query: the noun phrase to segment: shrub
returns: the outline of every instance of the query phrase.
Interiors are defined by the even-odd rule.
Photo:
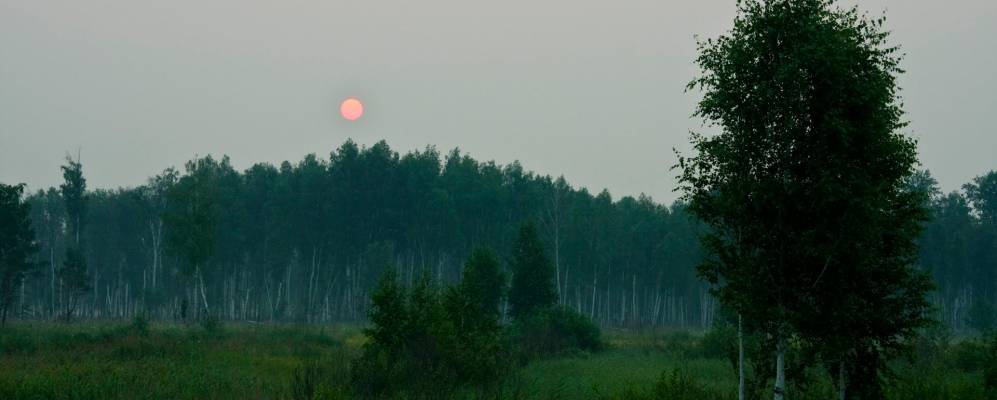
[[[716,326],[712,329],[706,332],[701,341],[700,352],[699,356],[706,358],[721,358],[726,360],[730,360],[735,370],[737,366],[738,350],[738,341],[736,327],[728,325]]]
[[[134,316],[129,327],[131,332],[140,336],[148,336],[149,332],[149,321],[144,313],[139,313]]]
[[[585,351],[599,351],[603,346],[600,329],[587,318],[569,309],[562,307],[551,307],[532,313],[516,322],[511,328],[510,333],[511,345],[517,348],[522,362],[533,358],[550,356],[578,350]]]
[[[993,398],[997,396],[997,337],[991,337],[986,348],[985,357],[983,367],[983,384],[985,392]]]
[[[201,324],[205,331],[209,334],[215,335],[221,333],[223,325],[220,319],[216,316],[208,315],[201,320]]]
[[[389,272],[383,278],[373,296],[370,316],[373,326],[364,332],[370,340],[365,344],[363,355],[353,363],[351,382],[356,397],[375,397],[446,398],[463,385],[485,386],[501,374],[501,348],[497,339],[499,326],[482,323],[460,324],[478,317],[468,310],[480,311],[481,307],[459,307],[467,297],[452,291],[444,298],[442,289],[430,283],[428,276],[423,276],[412,290],[406,290],[398,285],[393,272]]]

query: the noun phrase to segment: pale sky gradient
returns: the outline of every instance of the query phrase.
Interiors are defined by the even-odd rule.
[[[596,191],[606,187],[617,197],[644,192],[665,203],[675,199],[672,148],[687,149],[688,132],[702,125],[690,116],[699,93],[683,93],[684,86],[694,75],[695,35],[712,38],[730,27],[735,8],[735,0],[570,0],[272,1],[0,0],[0,183],[27,182],[32,190],[58,184],[63,156],[80,148],[90,187],[136,186],[167,166],[179,166],[196,154],[229,154],[239,170],[259,161],[300,160],[307,152],[325,156],[349,137],[366,146],[384,138],[400,153],[434,144],[442,153],[456,146],[480,159],[507,163],[517,159],[540,174],[563,175],[572,183]],[[921,159],[948,191],[976,176],[997,166],[997,132],[992,125],[997,106],[997,1],[989,0],[878,0],[861,2],[861,7],[877,15],[885,11],[895,39],[908,54],[902,83],[911,133],[919,139]],[[364,101],[366,114],[354,123],[339,117],[339,102],[352,95]]]

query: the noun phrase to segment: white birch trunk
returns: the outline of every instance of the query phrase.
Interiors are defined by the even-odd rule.
[[[839,394],[839,400],[846,400],[846,387],[847,381],[846,370],[844,361],[839,361],[839,380],[838,384]]]
[[[774,400],[785,400],[784,396],[786,387],[785,379],[785,350],[786,344],[784,338],[779,337],[777,342],[776,355],[776,373],[774,391]]]

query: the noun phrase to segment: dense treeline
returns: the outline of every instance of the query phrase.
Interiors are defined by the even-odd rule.
[[[939,190],[936,180],[927,172],[920,173],[913,179],[913,184],[921,186],[929,195],[931,221],[927,223],[920,240],[920,264],[931,272],[936,284],[936,289],[932,296],[937,307],[940,321],[958,331],[969,329],[977,331],[988,331],[994,327],[997,315],[994,305],[997,300],[997,171],[991,171],[963,185],[962,190],[944,193]]]
[[[490,246],[507,259],[515,230],[522,221],[535,220],[553,262],[558,302],[608,325],[659,325],[708,326],[714,305],[704,284],[695,279],[694,267],[700,258],[696,226],[677,204],[666,208],[645,196],[613,199],[606,190],[596,194],[570,186],[564,179],[535,175],[516,163],[505,165],[478,161],[456,150],[444,156],[432,148],[400,155],[383,142],[363,148],[348,140],[325,160],[310,154],[298,163],[257,164],[239,173],[226,158],[203,157],[190,161],[183,172],[169,168],[137,188],[87,191],[81,233],[89,290],[72,313],[90,318],[124,317],[142,312],[158,318],[182,318],[207,311],[227,319],[324,321],[363,318],[370,291],[385,265],[397,266],[401,280],[410,286],[423,268],[431,269],[434,279],[448,284],[459,280],[462,263],[476,245]],[[68,247],[77,243],[69,234],[65,199],[59,187],[37,192],[28,199],[44,265],[23,283],[17,317],[42,318],[65,314],[71,288],[61,278]]]
[[[438,281],[457,282],[461,265],[475,245],[488,245],[507,258],[516,225],[526,219],[536,220],[555,266],[558,301],[606,325],[677,326],[709,326],[715,303],[694,273],[700,258],[697,223],[691,220],[679,202],[667,208],[644,196],[613,199],[606,190],[596,194],[570,186],[564,179],[535,175],[516,163],[504,166],[476,160],[455,150],[444,156],[432,148],[400,155],[383,142],[365,149],[348,140],[325,161],[311,154],[296,164],[258,164],[238,173],[225,158],[204,157],[191,161],[183,173],[169,168],[138,188],[87,191],[83,229],[87,290],[74,312],[79,317],[112,318],[144,313],[164,320],[201,312],[197,280],[176,250],[168,246],[170,208],[178,204],[199,172],[215,181],[208,187],[217,221],[211,257],[204,272],[205,296],[211,308],[227,319],[333,321],[363,318],[370,290],[386,264],[397,265],[405,284],[412,284],[423,267],[430,268]],[[914,183],[930,189],[932,217],[921,239],[921,265],[932,272],[939,289],[933,295],[941,321],[958,330],[991,326],[997,285],[997,227],[994,214],[997,173],[981,175],[959,192],[943,194],[926,171]],[[47,318],[64,314],[69,305],[71,288],[62,280],[68,245],[75,243],[60,187],[36,192],[27,198],[38,246],[38,266],[16,290],[11,318]]]

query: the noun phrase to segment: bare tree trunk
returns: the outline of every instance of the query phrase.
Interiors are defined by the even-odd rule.
[[[591,311],[590,319],[595,319],[596,304],[597,282],[597,273],[593,270],[593,276],[592,297],[591,308],[590,313]]]
[[[839,374],[838,378],[839,380],[838,384],[839,394],[839,400],[846,400],[846,386],[847,378],[846,374],[847,374],[844,361],[839,361]]]
[[[784,396],[786,387],[785,366],[786,339],[780,335],[781,336],[777,339],[776,352],[776,373],[774,389],[774,400],[785,400]]]
[[[56,300],[56,284],[55,286],[56,278],[55,255],[55,250],[54,239],[50,245],[50,260],[51,278],[50,282],[51,298],[51,311],[53,316],[57,315]]]
[[[195,268],[198,278],[200,285],[200,292],[203,303],[206,316],[210,313],[210,311],[206,297],[205,291],[205,287],[203,277],[198,264]]]
[[[745,370],[744,366],[745,356],[743,329],[742,316],[738,314],[738,368],[738,400],[745,400]]]

